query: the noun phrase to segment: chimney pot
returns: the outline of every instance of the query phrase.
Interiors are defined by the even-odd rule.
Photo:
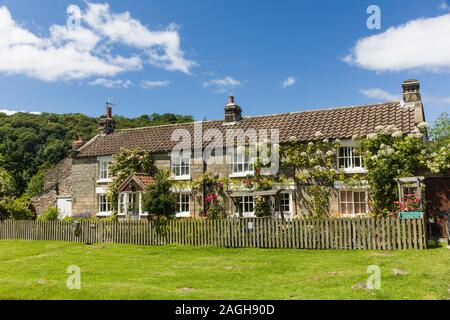
[[[113,133],[115,130],[115,126],[116,124],[113,118],[112,109],[112,104],[110,103],[106,103],[106,116],[101,118],[99,122],[100,124],[99,133],[108,134]]]
[[[78,153],[77,152],[85,143],[81,137],[77,136],[75,141],[72,142],[72,153],[74,154]]]
[[[106,112],[106,116],[108,119],[112,119],[112,106],[108,104],[107,103]]]
[[[229,123],[236,122],[240,121],[242,117],[242,110],[239,106],[235,104],[235,101],[234,96],[230,96],[228,102],[228,103],[225,107],[225,122]]]

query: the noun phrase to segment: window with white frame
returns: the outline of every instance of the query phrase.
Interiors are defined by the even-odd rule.
[[[357,153],[357,152],[356,148],[348,146],[343,146],[338,148],[338,168],[341,169],[362,169],[363,167],[363,160],[361,155]]]
[[[177,216],[180,217],[190,216],[190,195],[185,193],[181,193],[176,195],[177,197]]]
[[[280,196],[280,209],[281,209],[283,213],[290,213],[291,211],[291,195],[288,193],[281,193]]]
[[[235,210],[236,208],[236,213],[238,216],[240,212],[245,217],[253,216],[254,214],[254,197],[252,196],[244,196],[238,198],[238,200]]]
[[[126,208],[127,198],[126,200],[127,194],[125,193],[120,193],[118,197],[118,214],[121,215],[125,215],[126,213]]]
[[[101,215],[102,214],[110,213],[112,209],[110,203],[109,199],[106,194],[99,194],[98,197],[98,211]]]
[[[104,160],[100,160],[99,163],[99,179],[102,180],[106,180],[110,178],[109,170],[110,162],[111,161]]]
[[[189,156],[184,158],[176,158],[172,159],[171,164],[171,168],[173,177],[190,177],[190,160]]]
[[[341,214],[346,215],[363,215],[368,213],[368,195],[367,191],[360,191],[344,190],[340,190],[340,210]]]
[[[253,162],[250,156],[249,149],[248,147],[244,148],[236,148],[234,151],[232,167],[232,170],[233,174],[252,174],[254,173],[254,169]]]

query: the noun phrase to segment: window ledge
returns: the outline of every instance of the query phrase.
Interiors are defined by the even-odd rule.
[[[254,172],[252,171],[250,172],[234,173],[230,174],[229,178],[244,178],[248,176],[254,176]]]
[[[171,178],[175,181],[184,181],[191,180],[191,176],[189,175],[187,176],[174,176]]]
[[[182,212],[180,213],[176,213],[176,218],[190,218],[191,216],[192,215],[188,212]]]
[[[111,216],[114,214],[111,212],[101,212],[97,213],[97,216],[100,217],[106,217]]]
[[[343,169],[344,173],[352,174],[363,173],[367,173],[367,169],[363,168],[345,168],[347,169]]]
[[[107,179],[100,179],[96,181],[98,184],[102,184],[111,183],[113,182],[113,179],[109,178]]]

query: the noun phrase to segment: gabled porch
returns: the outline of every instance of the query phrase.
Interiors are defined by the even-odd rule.
[[[136,220],[147,219],[148,215],[148,212],[145,212],[142,205],[143,201],[143,196],[147,187],[155,181],[150,175],[144,174],[134,174],[122,183],[118,190],[118,215],[119,219]]]

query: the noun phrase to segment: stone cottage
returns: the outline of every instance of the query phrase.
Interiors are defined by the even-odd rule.
[[[281,145],[294,139],[305,142],[313,140],[316,132],[321,132],[324,138],[340,140],[340,146],[336,152],[337,169],[343,169],[347,175],[362,175],[366,172],[362,157],[355,152],[357,141],[351,138],[356,135],[361,137],[374,133],[377,126],[392,126],[405,133],[413,132],[416,125],[425,121],[419,82],[415,80],[408,80],[403,83],[403,100],[376,104],[296,112],[271,115],[246,117],[232,96],[225,107],[223,120],[116,130],[111,106],[107,106],[107,114],[101,121],[102,132],[87,142],[74,141],[72,155],[46,173],[46,192],[33,200],[39,213],[48,205],[56,205],[63,216],[88,213],[103,217],[112,215],[112,206],[107,197],[108,185],[113,181],[108,168],[114,156],[122,148],[143,150],[152,154],[157,167],[170,170],[173,179],[179,181],[191,181],[206,172],[210,172],[237,179],[243,179],[255,173],[249,155],[235,150],[231,157],[225,149],[226,163],[206,163],[201,155],[199,160],[195,153],[187,158],[173,158],[170,153],[177,144],[173,138],[174,132],[181,130],[195,136],[199,124],[204,132],[210,129],[225,136],[228,129],[245,130],[277,129],[279,133],[279,141]],[[128,178],[121,186],[117,205],[119,218],[145,219],[147,215],[142,208],[142,194],[153,178],[144,174],[138,174]],[[352,187],[336,183],[335,193],[330,200],[332,215],[363,215],[369,213],[368,186]],[[291,183],[273,185],[273,190],[264,191],[266,196],[277,195],[278,205],[286,216],[293,216],[307,213],[301,205],[294,200],[295,185]],[[202,194],[197,194],[189,187],[179,187],[173,189],[178,201],[177,217],[198,217],[203,208]],[[253,216],[255,192],[237,188],[230,196],[236,201],[230,201],[230,216],[240,212],[245,216]],[[206,143],[202,142],[201,149],[206,148]]]

